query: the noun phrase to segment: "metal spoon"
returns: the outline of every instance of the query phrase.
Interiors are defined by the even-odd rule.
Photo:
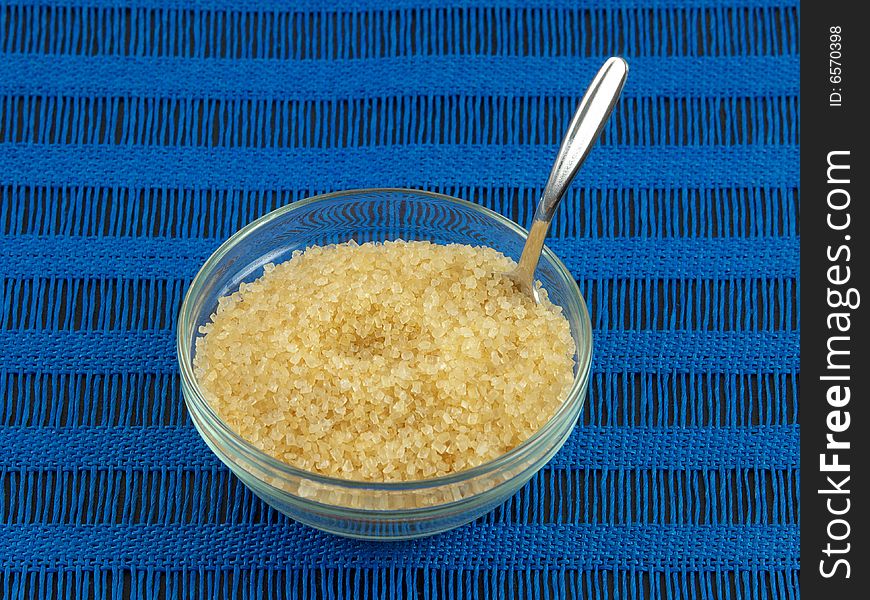
[[[513,280],[519,289],[540,302],[539,294],[534,284],[534,275],[551,221],[564,194],[601,132],[621,92],[629,70],[626,61],[618,57],[610,57],[596,75],[575,112],[569,127],[564,137],[544,190],[537,206],[535,215],[517,267],[506,275]]]

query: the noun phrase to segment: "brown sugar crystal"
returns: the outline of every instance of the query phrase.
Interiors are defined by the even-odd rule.
[[[565,316],[542,292],[543,304],[537,305],[501,275],[516,264],[493,248],[399,241],[380,243],[347,243],[296,251],[288,262],[266,266],[264,275],[223,299],[195,342],[194,373],[206,399],[227,425],[263,452],[305,471],[341,478],[374,481],[421,480],[453,473],[492,460],[520,444],[543,426],[564,401],[573,382],[575,345]]]

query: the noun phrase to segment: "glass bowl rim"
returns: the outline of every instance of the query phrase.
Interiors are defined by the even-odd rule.
[[[220,435],[236,444],[269,468],[281,474],[302,478],[319,484],[344,488],[393,491],[408,491],[426,489],[467,481],[493,472],[535,446],[571,413],[571,408],[578,402],[583,402],[582,392],[585,388],[589,376],[592,357],[592,338],[591,323],[586,304],[574,278],[559,258],[545,244],[543,252],[571,293],[569,297],[577,303],[580,315],[580,328],[587,334],[579,346],[577,372],[567,396],[558,409],[542,427],[527,439],[506,453],[474,467],[446,475],[427,479],[391,482],[381,482],[345,479],[323,475],[300,469],[263,452],[230,428],[205,399],[193,374],[192,357],[186,333],[192,329],[189,316],[194,299],[222,258],[255,231],[276,219],[315,202],[376,193],[399,193],[428,197],[454,204],[481,214],[508,228],[525,240],[529,232],[510,219],[479,204],[444,194],[408,188],[385,187],[351,189],[315,195],[292,202],[267,213],[245,225],[222,243],[203,264],[193,279],[183,299],[176,328],[176,354],[180,369],[183,396],[186,402],[195,404],[197,408],[203,410],[210,425],[216,426]]]

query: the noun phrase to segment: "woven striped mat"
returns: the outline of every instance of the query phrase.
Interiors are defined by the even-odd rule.
[[[646,0],[484,0],[327,0],[238,2],[227,0],[8,0],[0,9],[0,597],[161,598],[653,598],[796,598],[798,562],[798,246],[799,12],[796,1]],[[311,194],[354,187],[399,186],[433,190],[475,201],[527,225],[569,116],[604,56],[626,55],[632,67],[623,98],[555,219],[552,246],[574,273],[591,308],[597,346],[594,372],[581,422],[563,451],[511,500],[475,523],[429,539],[395,544],[344,540],[298,525],[267,507],[231,476],[198,438],[182,405],[172,335],[184,290],[204,258],[237,228],[270,210]]]

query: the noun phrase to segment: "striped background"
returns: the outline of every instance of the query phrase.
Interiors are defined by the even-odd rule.
[[[0,597],[335,598],[796,598],[798,594],[798,248],[799,12],[796,1],[748,0],[530,0],[331,0],[237,2],[228,0],[9,0],[0,8]],[[550,246],[566,261],[589,302],[596,336],[596,362],[581,423],[562,452],[509,502],[470,526],[417,542],[374,544],[336,538],[295,524],[255,499],[204,447],[183,408],[173,353],[173,328],[185,288],[205,257],[235,229],[274,208],[315,193],[366,186],[408,186],[458,195],[528,224],[564,127],[597,66],[610,54],[626,55],[632,68],[622,101],[555,219]]]

